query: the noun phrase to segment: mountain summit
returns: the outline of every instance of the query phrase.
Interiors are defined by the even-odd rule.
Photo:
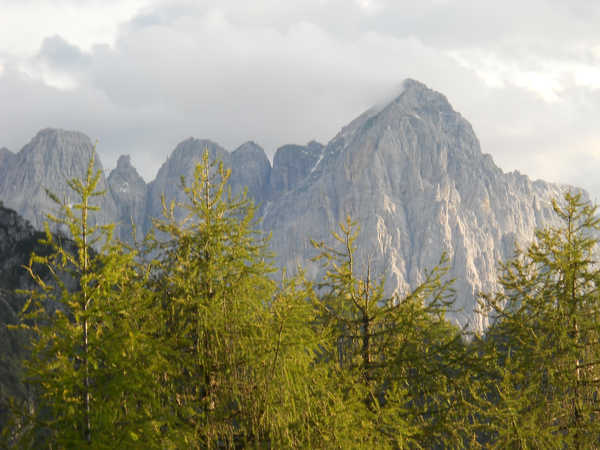
[[[25,217],[38,229],[42,227],[48,213],[57,210],[56,206],[46,193],[46,188],[62,200],[68,202],[72,195],[65,181],[74,177],[81,178],[85,176],[90,157],[94,154],[96,170],[102,171],[102,165],[90,139],[82,133],[57,129],[45,129],[38,132],[34,138],[19,152],[0,159],[0,198],[6,205]],[[113,198],[108,196],[98,201],[106,217],[113,218],[117,214]],[[102,173],[98,189],[106,190],[106,182]]]
[[[310,276],[318,277],[320,268],[309,260],[314,254],[309,238],[330,242],[330,233],[348,214],[361,225],[358,242],[359,270],[369,261],[376,271],[386,276],[388,290],[407,291],[421,281],[426,270],[436,266],[443,252],[448,255],[461,310],[448,313],[459,323],[483,331],[487,320],[475,312],[476,297],[480,291],[492,291],[496,286],[497,262],[512,255],[515,241],[530,241],[536,228],[548,225],[553,219],[551,199],[560,197],[564,188],[515,173],[505,173],[496,166],[490,156],[482,153],[479,142],[469,122],[453,109],[445,96],[414,80],[405,80],[400,93],[391,101],[369,109],[347,125],[325,146],[314,141],[304,145],[285,145],[275,153],[272,168],[262,148],[253,142],[247,142],[231,153],[212,141],[189,138],[178,145],[159,171],[155,180],[146,185],[126,157],[122,157],[108,179],[108,195],[103,204],[101,222],[121,222],[120,236],[127,237],[132,217],[139,231],[147,230],[151,219],[161,214],[161,193],[169,200],[177,198],[181,175],[189,179],[205,148],[233,171],[230,181],[233,192],[239,192],[247,185],[249,194],[260,205],[261,227],[272,234],[271,244],[279,265],[293,271],[301,263]],[[44,192],[44,187],[66,197],[65,178],[82,177],[93,147],[89,139],[81,133],[47,129],[41,131],[17,154],[0,149],[0,199],[40,227],[46,212],[52,207]]]
[[[491,157],[482,153],[471,125],[452,107],[444,96],[413,80],[406,80],[401,94],[386,105],[368,110],[341,130],[323,150],[322,160],[298,187],[265,206],[264,228],[273,233],[272,243],[281,265],[291,269],[301,262],[313,276],[319,269],[308,260],[314,254],[308,243],[309,237],[328,242],[331,230],[348,215],[359,222],[362,229],[357,242],[363,269],[368,259],[378,272],[386,275],[388,289],[405,292],[423,280],[425,270],[432,268],[445,251],[451,263],[450,277],[456,278],[457,302],[462,310],[449,313],[459,322],[477,330],[485,328],[487,320],[474,312],[478,292],[495,289],[497,276],[497,262],[512,255],[514,241],[530,241],[536,228],[546,225],[551,217],[551,199],[561,195],[561,187],[543,182],[532,183],[527,177],[515,173],[505,174],[494,163]]]

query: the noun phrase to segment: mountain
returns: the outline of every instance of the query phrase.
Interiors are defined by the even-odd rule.
[[[9,397],[25,398],[28,394],[19,376],[20,370],[20,361],[25,354],[27,337],[22,333],[17,333],[8,329],[6,325],[13,325],[17,323],[18,314],[24,305],[25,297],[14,293],[15,289],[22,289],[33,288],[34,284],[30,276],[22,266],[29,264],[29,256],[33,250],[43,255],[43,250],[37,240],[43,237],[43,233],[35,231],[31,224],[21,217],[13,210],[0,206],[0,425],[4,423],[6,419],[5,400]]]
[[[31,252],[35,252],[38,256],[45,256],[52,252],[50,248],[39,241],[46,236],[44,232],[38,231],[26,220],[13,210],[0,205],[0,429],[6,422],[8,411],[6,407],[8,399],[14,399],[18,401],[31,400],[34,392],[26,388],[22,378],[21,361],[27,356],[30,334],[23,330],[10,330],[9,326],[19,323],[19,314],[22,310],[28,297],[26,294],[19,293],[15,290],[32,290],[40,288],[25,268],[29,265]],[[34,272],[42,277],[47,286],[56,286],[49,270],[42,264],[35,263],[33,267]],[[75,289],[78,283],[65,272],[57,271],[67,289]],[[66,251],[75,252],[74,242],[67,239],[60,239]],[[62,306],[46,300],[45,307],[51,310]]]
[[[16,156],[10,150],[4,147],[3,147],[1,148],[0,149],[0,167],[4,165],[8,165],[12,159]]]
[[[167,203],[173,200],[181,201],[185,198],[181,188],[181,176],[188,180],[193,179],[195,165],[201,161],[204,150],[209,150],[209,156],[212,160],[217,159],[229,166],[230,160],[230,155],[228,151],[212,141],[189,138],[179,143],[159,170],[155,179],[149,184],[147,197],[145,231],[150,227],[149,219],[162,216],[161,196],[164,196]]]
[[[179,189],[181,176],[189,180],[205,149],[231,171],[230,186],[234,194],[247,187],[249,196],[258,203],[262,229],[273,234],[271,244],[279,265],[293,272],[300,263],[311,277],[318,277],[321,269],[309,259],[314,255],[309,238],[331,242],[330,233],[348,214],[360,224],[358,267],[364,269],[367,260],[377,272],[386,275],[388,291],[406,292],[422,280],[425,272],[436,264],[444,252],[449,258],[451,277],[455,278],[459,310],[449,313],[459,323],[482,331],[486,326],[486,319],[474,311],[478,292],[496,288],[497,262],[512,256],[514,243],[531,241],[535,229],[554,223],[551,200],[561,196],[565,187],[541,181],[533,181],[517,172],[505,173],[495,165],[490,155],[482,153],[479,142],[469,122],[453,109],[446,97],[413,80],[405,80],[402,92],[388,102],[368,110],[347,125],[326,146],[313,141],[305,145],[286,145],[278,149],[271,165],[263,149],[253,142],[247,142],[231,153],[211,140],[190,138],[177,145],[152,182],[146,184],[126,156],[121,158],[107,180],[101,179],[101,187],[107,187],[108,194],[102,204],[101,223],[119,222],[118,237],[129,238],[132,218],[142,233],[149,229],[151,218],[161,216],[161,194],[167,201],[183,198]],[[63,179],[82,176],[93,147],[89,138],[80,133],[60,130],[42,130],[17,154],[0,149],[0,198],[40,228],[45,213],[54,207],[44,194],[45,187],[65,198],[69,195]],[[102,169],[98,157],[95,164]]]
[[[312,141],[305,146],[293,145],[286,145],[278,149],[273,160],[273,167],[270,182],[271,199],[277,198],[289,191],[297,187],[311,172],[318,162],[323,152],[324,146],[318,142]]]
[[[25,147],[16,154],[0,153],[0,198],[5,205],[17,211],[31,222],[35,228],[42,228],[47,214],[57,211],[56,205],[47,195],[46,188],[67,203],[73,198],[73,193],[64,181],[75,177],[80,178],[85,177],[90,156],[95,155],[95,169],[102,172],[98,187],[101,191],[107,188],[100,160],[90,139],[84,133],[54,129],[43,129]],[[103,216],[112,221],[117,215],[117,208],[111,195],[99,199],[99,205],[103,211]]]
[[[271,165],[267,156],[262,148],[255,143],[250,141],[243,144],[231,153],[231,171],[230,183],[234,194],[240,194],[245,188],[257,204],[261,204],[268,198],[270,191],[269,185],[271,173]]]
[[[134,224],[144,227],[146,216],[146,208],[147,186],[143,179],[132,165],[129,155],[123,155],[118,160],[116,168],[112,170],[107,180],[108,187],[110,196],[114,201],[117,211],[117,217],[112,220],[107,216],[106,222],[114,222],[120,224],[117,230],[117,236],[123,240],[128,240],[131,235],[131,225]]]
[[[484,154],[470,124],[452,107],[444,96],[413,80],[406,80],[402,93],[384,106],[367,111],[341,130],[328,144],[303,179],[294,181],[295,186],[265,206],[262,228],[272,232],[272,245],[278,256],[278,264],[292,270],[300,262],[310,275],[316,275],[320,269],[309,258],[314,255],[308,239],[330,241],[329,234],[348,214],[360,223],[361,231],[357,243],[359,250],[359,266],[370,260],[376,271],[387,275],[387,289],[405,292],[423,280],[424,272],[435,265],[444,251],[448,255],[451,267],[450,276],[455,278],[459,311],[449,313],[460,323],[482,331],[487,320],[474,312],[478,292],[492,290],[496,285],[498,261],[512,256],[515,241],[529,241],[535,229],[548,224],[552,218],[551,199],[561,196],[562,187],[540,181],[533,182],[519,173],[504,174],[489,156]],[[306,158],[304,152],[296,151],[298,161]]]

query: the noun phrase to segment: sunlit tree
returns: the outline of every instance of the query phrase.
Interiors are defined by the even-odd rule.
[[[486,307],[496,316],[496,320],[488,332],[488,339],[499,365],[499,380],[494,388],[496,401],[489,411],[491,429],[499,447],[509,446],[520,448],[596,448],[600,443],[600,272],[597,260],[597,245],[600,220],[596,215],[596,208],[583,200],[581,194],[566,193],[563,202],[553,202],[554,210],[561,222],[560,226],[538,231],[534,242],[524,251],[517,251],[516,256],[504,265],[501,280],[502,292],[484,298]]]

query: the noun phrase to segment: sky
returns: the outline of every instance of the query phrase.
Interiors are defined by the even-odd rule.
[[[17,152],[42,128],[51,127],[82,131],[95,141],[105,168],[114,168],[119,154],[128,154],[146,181],[150,181],[177,143],[191,136],[212,139],[230,150],[251,139],[272,156],[279,146],[290,143],[304,144],[313,139],[325,143],[362,111],[394,95],[405,78],[413,78],[446,95],[452,106],[471,122],[483,148],[504,171],[517,170],[534,178],[582,186],[598,201],[600,195],[600,2],[585,0],[421,0],[417,1],[381,0],[0,0],[0,145]]]

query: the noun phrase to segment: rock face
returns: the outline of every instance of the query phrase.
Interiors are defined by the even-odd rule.
[[[248,196],[258,203],[262,203],[269,194],[269,183],[271,168],[270,163],[263,149],[252,142],[245,143],[231,153],[212,141],[190,138],[178,144],[178,145],[160,169],[155,180],[149,184],[147,202],[146,217],[159,217],[162,211],[161,202],[162,193],[168,202],[174,199],[182,201],[184,197],[180,188],[182,175],[188,180],[192,180],[195,167],[201,161],[204,151],[208,150],[210,159],[222,161],[225,168],[231,170],[229,184],[233,194],[238,194],[247,188]],[[146,231],[150,223],[146,222]]]
[[[236,149],[231,155],[231,173],[230,182],[233,194],[240,194],[246,187],[249,196],[257,203],[263,203],[265,199],[269,196],[269,183],[271,172],[271,165],[263,149],[253,142],[247,142]]]
[[[285,145],[276,152],[272,168],[262,148],[252,142],[247,142],[231,153],[212,141],[189,138],[178,145],[160,169],[155,180],[146,185],[126,157],[122,157],[108,179],[109,194],[102,205],[101,222],[120,222],[119,236],[128,241],[131,216],[142,233],[149,229],[151,218],[161,216],[161,194],[168,200],[183,198],[180,188],[180,178],[192,179],[195,164],[199,162],[205,149],[232,171],[230,182],[232,193],[238,193],[247,186],[249,196],[261,205],[262,229],[272,233],[272,245],[279,265],[292,271],[301,263],[310,276],[318,277],[320,268],[309,260],[314,254],[309,238],[331,242],[330,233],[348,214],[361,225],[358,242],[359,269],[368,259],[376,271],[387,276],[387,290],[405,292],[422,280],[424,272],[436,265],[444,252],[449,256],[450,276],[456,279],[458,310],[448,314],[459,323],[482,331],[487,320],[473,312],[478,292],[494,290],[497,277],[497,262],[511,256],[516,241],[528,242],[536,229],[554,223],[550,200],[561,196],[564,187],[539,181],[533,182],[517,172],[505,174],[494,163],[490,155],[483,154],[470,124],[452,107],[444,96],[413,80],[406,80],[402,93],[385,105],[368,110],[342,129],[326,146],[311,141],[307,146]],[[63,179],[83,176],[92,147],[90,140],[80,133],[57,130],[43,130],[17,154],[0,149],[0,199],[40,227],[44,211],[52,207],[42,188],[47,187],[61,196],[68,196]]]
[[[143,226],[145,222],[147,186],[143,179],[132,165],[128,155],[123,155],[118,159],[117,166],[110,174],[107,181],[110,195],[114,201],[117,209],[118,237],[126,241],[130,239],[132,230],[132,224]],[[135,231],[143,233],[143,229]]]
[[[474,313],[475,297],[479,291],[489,291],[495,287],[498,261],[511,256],[514,240],[530,241],[536,228],[546,225],[552,217],[550,200],[561,195],[561,187],[543,182],[533,182],[518,173],[505,174],[494,164],[491,157],[483,154],[470,124],[452,108],[444,96],[415,81],[406,80],[402,94],[382,108],[369,110],[344,128],[325,148],[321,160],[297,186],[267,206],[263,222],[264,229],[273,232],[272,243],[280,265],[291,269],[300,262],[313,276],[319,270],[308,259],[315,254],[309,245],[309,237],[330,242],[329,232],[348,214],[360,223],[361,231],[357,242],[361,263],[369,257],[377,271],[386,275],[388,289],[404,292],[421,281],[425,270],[434,266],[444,251],[448,255],[451,266],[450,276],[457,279],[456,287],[459,310],[450,314],[460,323],[481,330],[486,326],[486,319]]]
[[[19,315],[28,298],[26,294],[16,293],[15,289],[32,290],[39,288],[25,268],[29,263],[32,251],[41,256],[50,254],[51,249],[39,241],[46,236],[44,232],[36,231],[31,224],[13,210],[0,206],[0,428],[4,425],[7,417],[7,400],[11,398],[20,401],[33,398],[34,393],[23,384],[21,360],[26,357],[30,334],[22,330],[10,330],[8,326],[19,324]],[[35,273],[41,276],[47,286],[57,286],[49,271],[44,265],[34,264],[33,269]],[[78,283],[66,273],[57,273],[66,284],[67,289],[75,289]],[[71,253],[75,252],[74,242],[66,239],[61,239],[62,246]],[[60,306],[53,302],[47,300],[44,306],[51,311]]]
[[[3,148],[0,148],[0,166],[11,164],[12,159],[16,156],[12,152],[5,147],[1,147]]]
[[[167,203],[173,200],[182,201],[185,197],[181,189],[181,176],[187,181],[192,181],[196,164],[201,162],[204,151],[208,150],[211,160],[217,159],[221,161],[228,167],[230,166],[230,153],[213,141],[190,138],[178,144],[167,160],[159,170],[155,179],[148,186],[145,229],[149,229],[150,224],[149,220],[154,217],[162,217],[162,209],[161,198],[163,194]]]
[[[47,196],[46,189],[55,194],[58,198],[67,202],[75,200],[73,193],[65,181],[74,177],[84,178],[90,157],[95,154],[95,170],[102,170],[102,165],[89,138],[82,133],[55,129],[46,129],[41,131],[16,155],[5,157],[0,160],[0,198],[5,205],[17,211],[31,222],[34,227],[41,229],[48,213],[57,213],[56,204]],[[107,196],[98,200],[100,206],[104,212],[103,216],[112,220],[116,217],[116,207],[111,196]],[[101,191],[106,189],[106,182],[102,173],[98,187]]]
[[[28,264],[30,255],[33,250],[42,255],[43,251],[38,241],[44,234],[35,231],[31,225],[14,211],[0,206],[0,427],[5,423],[7,411],[5,407],[7,397],[16,397],[22,399],[27,396],[27,391],[19,376],[20,370],[20,362],[24,355],[27,341],[26,336],[22,333],[9,330],[7,325],[15,325],[18,320],[18,315],[24,305],[26,298],[15,293],[14,289],[24,289],[33,288],[34,284],[32,279],[22,266]]]
[[[293,145],[286,145],[279,148],[275,154],[273,161],[273,167],[270,186],[272,198],[278,198],[283,194],[297,187],[310,174],[322,157],[324,146],[318,142],[312,141],[305,146]]]

